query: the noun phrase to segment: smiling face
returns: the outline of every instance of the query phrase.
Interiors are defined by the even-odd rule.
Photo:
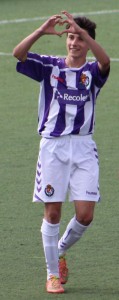
[[[79,59],[81,58],[85,60],[86,58],[87,53],[88,49],[86,42],[81,39],[80,35],[71,33],[68,33],[66,41],[66,49],[67,47],[68,57],[69,57],[73,59]]]

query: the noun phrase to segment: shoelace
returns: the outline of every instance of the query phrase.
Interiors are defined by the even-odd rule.
[[[52,282],[52,286],[55,288],[59,288],[60,287],[60,283],[59,278],[58,278],[55,276],[51,277],[50,279]]]

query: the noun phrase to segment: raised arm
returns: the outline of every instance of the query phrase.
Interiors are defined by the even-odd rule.
[[[68,33],[79,34],[83,40],[87,43],[88,47],[92,52],[98,62],[99,68],[102,73],[106,73],[110,66],[110,59],[106,52],[105,51],[101,46],[101,45],[96,42],[88,33],[88,32],[77,25],[72,16],[72,15],[65,11],[61,12],[67,17],[67,19],[63,21],[61,19],[61,25],[65,23],[69,24],[69,28],[61,32],[61,34],[66,33]]]
[[[42,36],[46,34],[56,35],[60,36],[60,33],[55,30],[56,23],[57,25],[62,18],[61,15],[55,15],[51,17],[47,20],[47,21],[32,33],[29,35],[18,44],[13,50],[13,56],[14,56],[21,61],[25,61],[27,57],[27,53],[33,44]]]

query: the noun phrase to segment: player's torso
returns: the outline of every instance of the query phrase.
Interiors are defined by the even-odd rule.
[[[43,83],[41,84],[41,88],[40,101],[42,101],[43,94],[45,97],[45,108],[46,119],[44,119],[45,127],[42,131],[46,134],[50,131],[50,136],[56,136],[68,134],[79,134],[84,135],[90,133],[91,120],[94,109],[94,98],[92,95],[91,87],[92,85],[92,76],[88,66],[85,65],[85,69],[83,65],[83,67],[79,69],[59,68],[59,66],[55,66],[50,69],[45,70]],[[40,107],[39,112],[40,114]]]

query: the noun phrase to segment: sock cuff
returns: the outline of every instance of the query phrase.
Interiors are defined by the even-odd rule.
[[[49,236],[54,236],[58,234],[59,234],[59,229],[60,223],[54,224],[50,224],[52,223],[47,222],[47,220],[43,219],[43,221],[41,227],[41,232],[46,235]]]
[[[76,220],[76,216],[75,216],[71,219],[70,223],[71,221],[70,225],[71,224],[73,230],[77,233],[81,233],[81,231],[84,232],[88,227],[89,226],[91,225],[86,226],[80,223]]]

